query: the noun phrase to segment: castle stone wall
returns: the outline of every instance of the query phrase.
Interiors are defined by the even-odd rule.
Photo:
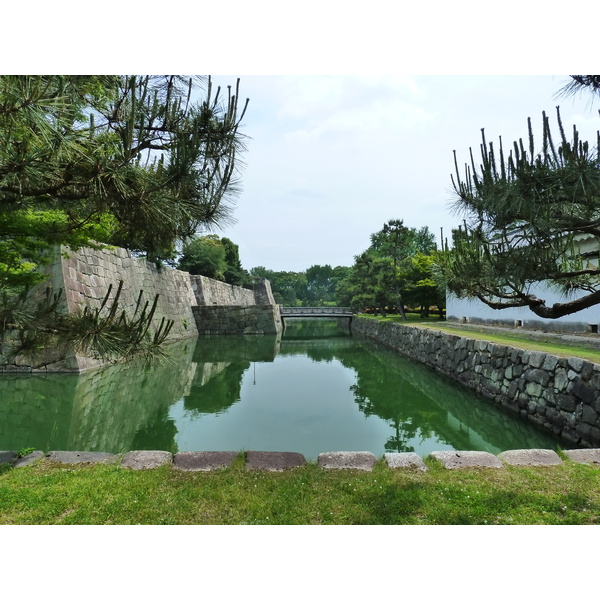
[[[589,447],[600,446],[600,365],[576,357],[564,358],[541,352],[530,351],[450,334],[437,330],[359,318],[353,319],[352,330],[376,340],[408,357],[418,361],[449,377],[525,419],[573,444]]]
[[[274,302],[269,282],[260,279],[251,290],[166,267],[160,268],[142,258],[135,257],[128,250],[121,248],[100,249],[82,248],[76,251],[64,247],[56,250],[56,261],[46,270],[50,278],[32,291],[32,297],[40,298],[50,286],[55,293],[62,289],[63,295],[59,310],[71,314],[89,308],[99,308],[110,290],[109,301],[114,300],[121,281],[122,285],[118,308],[130,316],[134,314],[142,291],[140,308],[148,301],[150,307],[158,294],[154,323],[158,327],[162,319],[174,321],[167,341],[176,341],[196,336],[205,331],[218,329],[220,333],[274,333],[282,327],[278,308]],[[75,354],[68,348],[50,348],[33,358],[17,357],[8,367],[80,372],[103,366],[102,361]],[[193,312],[193,307],[227,308],[232,310]],[[10,339],[0,349],[0,353],[9,354]],[[223,319],[235,320],[225,326]]]
[[[247,334],[274,334],[282,332],[282,324],[278,307],[274,305],[256,305],[252,306],[197,306],[192,308],[195,316],[199,335],[224,335]]]
[[[250,306],[256,304],[254,291],[199,275],[189,275],[193,292],[196,300],[195,304],[199,306],[227,305],[242,306]]]
[[[196,302],[189,273],[166,267],[159,268],[142,258],[133,257],[129,251],[119,248],[98,250],[84,247],[78,251],[63,249],[67,257],[62,259],[62,281],[54,279],[52,283],[54,288],[64,287],[69,314],[87,306],[98,309],[112,284],[111,298],[114,298],[120,281],[124,281],[118,305],[131,316],[135,311],[140,292],[142,291],[142,305],[147,301],[151,304],[158,293],[158,300],[155,322],[159,323],[163,317],[175,321],[170,335],[173,340],[194,337],[197,333],[194,326],[194,319],[191,308]]]

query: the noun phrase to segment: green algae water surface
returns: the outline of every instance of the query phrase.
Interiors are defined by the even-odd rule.
[[[324,451],[369,451],[380,457],[383,453],[413,451],[423,457],[435,450],[482,450],[496,454],[507,449],[532,448],[557,448],[560,442],[427,369],[367,340],[353,337],[336,321],[323,319],[303,320],[289,319],[283,336],[228,336],[205,338],[171,345],[172,363],[150,368],[135,362],[80,375],[0,375],[0,450],[18,450],[32,447],[39,450],[76,450],[118,452],[143,449],[178,451],[219,450],[298,451],[311,461]]]

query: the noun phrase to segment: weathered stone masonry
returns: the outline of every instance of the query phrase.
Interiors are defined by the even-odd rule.
[[[257,305],[253,306],[196,306],[192,307],[199,335],[259,334],[275,334],[281,331],[282,326],[278,306],[274,305]]]
[[[49,269],[49,280],[41,284],[34,293],[40,297],[49,285],[54,291],[63,290],[62,302],[59,309],[67,313],[73,313],[86,307],[99,308],[110,288],[113,299],[121,280],[123,284],[119,302],[120,309],[131,315],[135,310],[139,295],[143,291],[142,301],[152,303],[156,295],[159,295],[155,317],[157,325],[163,318],[174,321],[169,340],[174,341],[207,334],[244,334],[277,333],[282,328],[278,308],[274,301],[269,282],[265,280],[259,280],[251,290],[166,267],[159,268],[142,258],[136,258],[123,248],[102,249],[82,248],[78,251],[62,248],[56,251],[56,259]],[[62,352],[51,348],[33,361],[17,358],[15,366],[37,368],[53,371],[84,371],[102,366],[101,362],[91,358]]]
[[[282,331],[282,324],[278,307],[275,303],[269,282],[265,280],[258,281],[251,290],[228,284],[202,276],[189,275],[196,300],[192,310],[199,335],[262,334],[275,334]]]
[[[563,358],[541,352],[528,351],[428,329],[360,318],[353,320],[352,331],[374,339],[408,357],[423,363],[511,411],[571,443],[587,447],[600,447],[600,365],[575,357]]]
[[[92,308],[99,308],[111,284],[113,298],[120,281],[124,283],[119,301],[120,307],[130,314],[134,312],[140,291],[143,291],[143,300],[152,303],[157,293],[159,297],[155,318],[158,322],[163,317],[174,321],[171,337],[175,339],[183,339],[197,335],[191,307],[197,303],[195,294],[188,274],[171,268],[159,268],[144,259],[132,257],[127,250],[120,248],[101,250],[83,248],[78,251],[63,249],[65,254],[54,268],[62,269],[61,277],[53,276],[51,283],[55,289],[63,287],[66,297],[66,311],[71,313],[88,306]]]
[[[257,304],[254,292],[255,291],[228,284],[199,275],[189,275],[189,278],[196,302],[198,306],[226,305],[243,306],[249,306]]]

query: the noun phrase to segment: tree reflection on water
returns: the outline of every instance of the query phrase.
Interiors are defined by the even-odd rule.
[[[188,420],[225,419],[243,403],[245,374],[252,373],[249,385],[256,384],[255,368],[297,355],[338,371],[342,368],[354,382],[346,390],[349,400],[368,419],[378,418],[388,424],[387,440],[381,440],[380,449],[390,452],[418,451],[425,444],[433,443],[462,450],[483,449],[496,453],[510,448],[557,447],[557,441],[431,371],[369,341],[348,335],[347,328],[334,320],[314,319],[309,322],[290,319],[283,336],[225,336],[202,338],[171,345],[172,362],[149,369],[141,363],[127,363],[80,375],[0,376],[0,449],[18,450],[27,447],[45,450],[89,450],[121,452],[133,449],[158,449],[176,452],[183,417]],[[283,415],[277,427],[297,429],[299,424],[285,420],[285,402],[271,402],[260,410],[276,410]],[[284,380],[283,387],[273,392],[283,400],[291,391]],[[306,424],[324,417],[302,414]],[[339,406],[352,410],[347,401],[335,399]],[[234,440],[230,449],[237,450],[244,444]],[[181,406],[180,416],[174,416],[174,406]],[[327,410],[325,397],[318,410]],[[256,386],[260,394],[267,393],[265,387]],[[268,430],[259,435],[270,435]]]

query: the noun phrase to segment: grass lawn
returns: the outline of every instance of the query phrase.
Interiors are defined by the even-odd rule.
[[[145,471],[130,471],[114,465],[66,466],[47,462],[18,469],[4,467],[0,475],[0,524],[345,524],[397,525],[404,524],[596,524],[600,521],[600,467],[566,462],[562,466],[449,471],[428,457],[429,472],[417,472],[391,469],[382,461],[370,472],[325,470],[312,463],[288,471],[276,473],[246,470],[241,457],[234,465],[221,471],[196,473],[182,472],[166,467]]]

